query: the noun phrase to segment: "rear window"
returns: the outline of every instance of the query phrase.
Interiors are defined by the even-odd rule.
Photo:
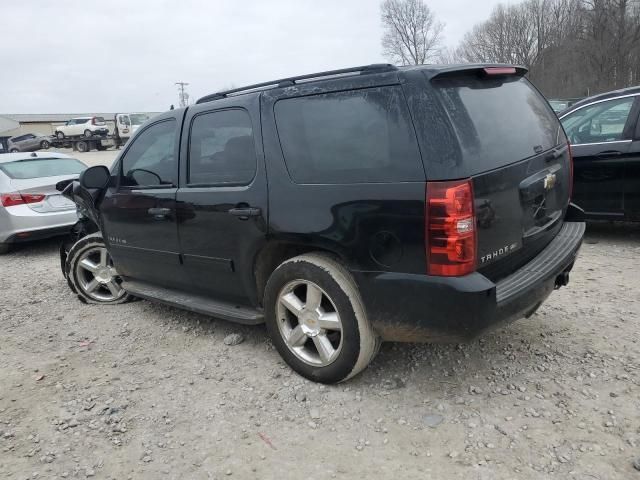
[[[97,125],[102,125],[106,122],[105,121],[103,117],[94,117],[96,126]]]
[[[407,181],[424,181],[424,174],[414,132],[400,87],[389,86],[351,91],[330,93],[279,100],[275,106],[276,123],[287,167],[292,180],[297,183],[345,184],[350,183],[373,183]]]
[[[491,170],[535,155],[552,148],[558,144],[559,121],[545,100],[531,85],[526,79],[517,76],[495,79],[490,79],[464,76],[433,81],[434,85],[449,117],[459,141],[463,159],[470,174]]]
[[[44,158],[42,159],[31,159],[0,164],[0,170],[12,179],[27,179],[71,175],[75,175],[80,173],[87,168],[83,163],[75,159],[69,158]]]

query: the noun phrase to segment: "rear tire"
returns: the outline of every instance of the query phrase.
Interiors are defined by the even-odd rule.
[[[323,383],[335,383],[344,381],[358,374],[371,362],[378,350],[380,343],[367,318],[356,284],[347,270],[333,258],[320,253],[312,253],[299,256],[286,261],[275,270],[267,282],[264,299],[267,327],[276,348],[287,364],[301,375],[311,380]]]
[[[122,281],[116,271],[101,234],[98,232],[82,238],[72,246],[67,256],[65,267],[65,275],[71,288],[84,303],[99,304],[121,304],[130,301],[133,297],[124,290],[121,286]]]
[[[92,132],[88,129],[87,128],[84,132],[84,137],[88,138],[92,137]]]
[[[89,146],[88,142],[84,141],[78,141],[76,145],[77,150],[80,152],[86,152],[89,150]]]
[[[6,243],[0,243],[0,255],[2,255],[8,253],[10,250],[10,245]]]
[[[58,139],[61,140],[65,138],[65,136],[63,132],[59,131],[58,130],[55,134]]]
[[[43,140],[40,145],[41,149],[45,149],[45,150],[50,148],[50,142],[46,140]]]
[[[20,151],[20,150],[16,148],[12,148],[11,150],[10,148],[10,153],[19,153]]]

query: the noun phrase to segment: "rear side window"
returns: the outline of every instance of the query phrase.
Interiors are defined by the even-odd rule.
[[[494,169],[533,156],[556,146],[558,138],[559,122],[556,116],[545,100],[530,84],[526,79],[517,76],[495,79],[468,76],[438,80],[433,83],[458,138],[464,161],[470,174],[478,173]]]
[[[10,178],[15,179],[27,179],[70,175],[75,175],[80,173],[87,168],[82,162],[72,158],[37,158],[0,164],[0,170]]]
[[[232,109],[201,114],[195,117],[192,124],[189,146],[189,156],[188,183],[192,185],[247,184],[254,178],[256,171],[256,156],[251,121],[247,112],[239,109]]]
[[[375,183],[424,180],[424,173],[410,116],[400,86],[389,86],[279,100],[275,106],[276,123],[287,167],[292,180],[297,183],[346,184],[351,183]]]

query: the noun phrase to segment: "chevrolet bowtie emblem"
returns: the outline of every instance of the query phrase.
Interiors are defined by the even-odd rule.
[[[555,186],[556,182],[556,175],[554,174],[548,174],[544,179],[544,188],[545,190],[549,190],[553,188]]]

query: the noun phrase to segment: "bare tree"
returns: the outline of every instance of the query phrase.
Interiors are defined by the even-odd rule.
[[[382,41],[383,52],[392,62],[404,65],[413,64],[417,65],[440,59],[440,53],[444,24],[438,21],[425,2],[421,0],[385,0],[381,6],[381,18],[385,32]]]
[[[529,68],[529,76],[547,96],[568,97],[581,96],[637,84],[640,79],[640,0],[525,0],[519,4],[497,5],[488,20],[477,25],[464,38],[457,51],[457,55],[466,61],[479,62],[500,62],[521,64]]]

